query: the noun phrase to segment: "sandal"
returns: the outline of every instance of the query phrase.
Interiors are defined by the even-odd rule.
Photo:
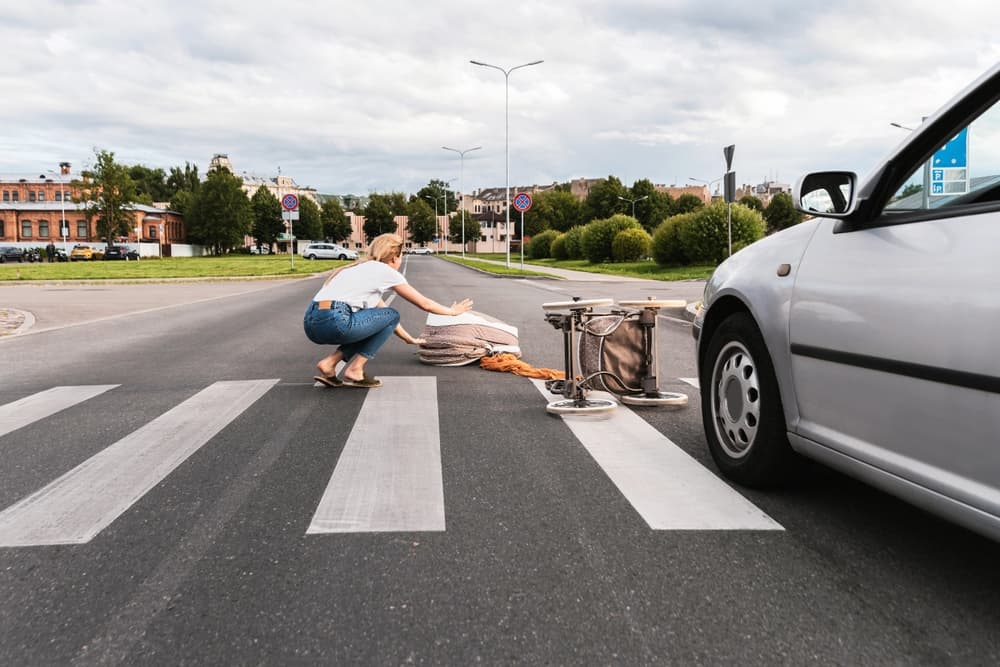
[[[361,379],[357,380],[351,379],[345,376],[342,380],[342,385],[347,386],[365,388],[376,388],[382,386],[382,380],[366,375]]]
[[[341,387],[344,383],[340,379],[335,376],[318,375],[313,378],[316,382],[318,382],[328,387]]]

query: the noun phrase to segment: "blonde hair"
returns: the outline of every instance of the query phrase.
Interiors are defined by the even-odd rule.
[[[337,269],[324,281],[324,285],[329,283],[332,279],[342,271],[365,262],[372,261],[379,261],[387,263],[402,255],[402,249],[404,241],[399,235],[392,233],[386,233],[378,236],[371,242],[368,251],[368,257],[364,259],[360,259],[350,264],[341,267]]]
[[[386,233],[378,236],[374,239],[370,245],[368,253],[370,259],[385,262],[389,262],[402,254],[403,238],[396,234],[392,233]]]

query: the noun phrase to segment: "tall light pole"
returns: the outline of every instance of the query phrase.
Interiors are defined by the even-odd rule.
[[[481,145],[463,150],[442,146],[444,150],[455,152],[460,155],[460,186],[461,198],[460,202],[462,233],[462,256],[464,259],[466,250],[465,231],[464,198],[465,198],[464,187],[464,157],[465,153],[481,149]]]
[[[631,203],[632,209],[632,217],[634,218],[636,217],[635,212],[635,203],[647,199],[649,195],[647,195],[634,200],[632,200],[618,195],[618,199]]]
[[[470,60],[471,64],[495,69],[503,73],[505,78],[505,153],[506,171],[505,186],[506,232],[506,267],[510,269],[510,213],[509,178],[509,74],[517,69],[540,64],[544,61],[539,60],[516,66],[506,70],[498,66],[477,61]],[[523,244],[523,237],[520,242]]]
[[[61,176],[59,180],[61,188],[60,198],[62,207],[60,230],[60,234],[62,238],[64,252],[68,258],[68,253],[66,235],[67,227],[65,209],[65,204],[66,192],[64,173],[63,175],[61,170],[58,175]],[[55,175],[58,173],[53,170],[48,170],[48,173]]]
[[[439,226],[440,222],[438,216],[438,210],[437,203],[438,199],[445,198],[445,207],[447,204],[446,202],[447,194],[439,196],[425,195],[422,196],[426,199],[432,199],[434,203],[435,213],[435,222],[436,230],[439,240],[440,245],[440,231]]]
[[[692,177],[688,177],[689,181],[704,183],[709,190],[710,198],[711,194],[710,188],[712,184],[722,181],[724,177],[720,177],[711,181]]]

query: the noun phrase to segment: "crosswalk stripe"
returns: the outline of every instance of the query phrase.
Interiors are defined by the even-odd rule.
[[[619,405],[606,419],[596,420],[592,417],[561,415],[567,426],[644,520],[653,530],[784,530],[781,526],[691,457],[674,443],[625,406]],[[547,390],[541,380],[532,381],[548,402],[560,398]]]
[[[9,507],[0,514],[0,547],[10,547],[59,544],[81,544],[89,541],[278,382],[274,379],[262,380],[217,382],[87,460],[41,489]]]
[[[36,421],[41,420],[76,404],[90,399],[118,386],[117,384],[103,385],[59,386],[26,397],[0,407],[0,436],[4,435]]]
[[[367,396],[308,529],[306,534],[409,531],[445,531],[445,520],[436,381],[435,377],[385,377],[383,387],[369,391]]]

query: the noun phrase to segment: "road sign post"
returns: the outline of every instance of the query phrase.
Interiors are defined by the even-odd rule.
[[[532,204],[531,196],[527,193],[520,193],[515,196],[513,203],[514,208],[519,211],[521,216],[520,227],[520,260],[521,270],[524,270],[524,247],[525,243],[524,234],[524,213],[531,208]]]
[[[293,221],[298,218],[299,199],[296,195],[291,193],[284,195],[281,199],[281,203],[283,210],[283,217],[288,223],[289,250],[290,254],[290,268],[294,269],[295,241],[293,230]]]

